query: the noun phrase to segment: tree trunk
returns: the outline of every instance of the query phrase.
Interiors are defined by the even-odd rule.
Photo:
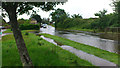
[[[33,65],[28,53],[27,49],[25,45],[25,43],[20,30],[19,27],[17,20],[16,9],[15,8],[11,8],[11,10],[10,8],[8,12],[7,10],[9,16],[10,22],[13,32],[16,43],[20,56],[21,61],[24,67],[33,68]]]

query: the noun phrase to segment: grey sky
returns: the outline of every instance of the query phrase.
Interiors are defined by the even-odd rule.
[[[63,5],[58,5],[57,4],[56,9],[59,8],[63,9],[68,13],[71,15],[76,14],[81,14],[83,17],[84,18],[96,17],[94,15],[94,13],[96,13],[101,10],[105,9],[109,12],[107,13],[113,13],[113,7],[110,6],[110,5],[112,2],[112,0],[68,0],[68,2],[67,2]],[[53,11],[46,12],[41,10],[38,12],[39,16],[40,14],[42,18],[48,18],[50,13]],[[18,17],[19,18],[29,19],[30,16],[25,14]],[[7,17],[6,20],[8,21]]]

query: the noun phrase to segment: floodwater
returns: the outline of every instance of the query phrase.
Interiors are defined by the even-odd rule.
[[[84,59],[92,63],[93,65],[98,66],[115,66],[117,65],[113,63],[103,59],[95,56],[87,53],[80,50],[78,50],[70,46],[64,45],[60,46],[60,47],[71,52],[76,55],[82,59]],[[43,36],[40,37],[44,39],[45,39],[45,40],[50,42],[58,46],[59,46],[53,39],[47,38]],[[98,63],[98,61],[99,61],[99,62]]]
[[[55,28],[51,26],[47,26],[47,28],[40,28],[40,32],[43,33],[45,33],[58,36],[72,40],[77,42],[92,46],[105,50],[110,52],[117,53],[119,52],[118,47],[118,41],[114,40],[107,39],[103,38],[100,37],[102,36],[95,34],[97,35],[93,35],[88,33],[80,32],[76,32],[64,31],[60,30],[59,32],[59,30],[55,30]]]

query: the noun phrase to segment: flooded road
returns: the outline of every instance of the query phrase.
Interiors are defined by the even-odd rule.
[[[43,38],[43,39],[52,43],[62,48],[63,49],[67,50],[72,53],[76,55],[82,59],[86,60],[92,63],[93,65],[98,66],[115,66],[117,65],[113,63],[101,58],[95,56],[87,53],[80,50],[78,50],[70,46],[64,45],[58,45],[58,43],[56,43],[53,39],[47,38],[43,36],[40,37]],[[98,61],[99,61],[99,62],[98,63]]]
[[[48,33],[49,34],[58,36],[69,39],[74,41],[88,45],[96,47],[101,49],[106,50],[110,52],[118,53],[118,42],[114,40],[106,39],[102,38],[98,35],[94,35],[88,34],[81,32],[75,32],[65,31],[61,31],[55,30],[55,28],[51,26],[47,26],[47,28],[42,28],[40,29],[41,33]]]

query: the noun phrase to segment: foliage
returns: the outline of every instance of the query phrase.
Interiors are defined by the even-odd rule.
[[[32,14],[30,18],[35,18],[33,19],[37,20],[37,22],[41,23],[42,20],[40,15],[36,14]]]
[[[64,11],[66,10],[58,8],[57,11],[56,9],[54,13],[53,11],[50,15],[52,16],[52,21],[55,22],[55,26],[56,28],[61,26],[63,23],[64,25],[63,21],[70,16]]]
[[[36,12],[36,11],[31,9],[35,8],[33,7],[37,7],[40,8],[45,11],[53,10],[54,9],[54,5],[55,7],[56,5],[61,3],[62,2],[45,2],[47,3],[43,2],[3,2],[2,4],[2,8],[6,10],[8,12],[11,7],[11,6],[15,6],[13,7],[17,9],[17,14],[20,15],[24,14],[25,13],[30,14],[30,10],[32,10],[35,14]],[[63,4],[64,3],[62,3],[62,4]],[[3,15],[4,15],[4,14],[3,13]]]
[[[57,22],[59,18],[63,15],[66,15],[66,13],[64,9],[57,8],[59,9],[55,10],[55,12],[53,12],[50,14],[52,17],[52,21]]]
[[[18,19],[18,23],[21,24],[29,24],[30,22],[30,20],[25,19],[21,18],[23,19]]]
[[[42,24],[50,24],[49,19],[50,18],[43,18],[42,20]]]
[[[95,21],[91,24],[92,29],[96,29],[96,28],[100,30],[103,30],[108,27],[119,27],[120,25],[118,23],[118,15],[115,13],[110,13],[112,14],[108,14],[102,17]]]
[[[107,10],[103,9],[103,11],[99,11],[98,13],[95,13],[95,16],[98,16],[100,18],[94,18],[84,19],[80,18],[83,16],[81,16],[78,14],[79,15],[75,14],[73,15],[72,18],[64,16],[60,15],[62,16],[59,16],[58,20],[57,19],[56,17],[54,18],[55,17],[53,16],[52,16],[54,21],[54,19],[56,20],[59,21],[57,23],[57,28],[62,29],[73,29],[71,28],[78,29],[88,29],[103,31],[106,29],[104,28],[111,27],[120,27],[120,25],[118,21],[118,14],[116,13],[105,14],[107,13]],[[55,12],[54,13],[55,15]]]
[[[2,26],[5,26],[7,24],[5,20],[4,19],[0,19],[0,24],[1,26],[1,22],[2,22]],[[1,21],[1,20],[2,20],[2,21]]]
[[[26,31],[25,35],[29,35],[28,31],[27,33]]]
[[[73,16],[72,14],[72,18],[81,18],[82,20],[82,16],[78,14],[74,14]]]
[[[95,13],[95,16],[99,16],[99,18],[100,18],[104,17],[107,12],[107,10],[103,9],[103,11],[99,11],[99,13]]]
[[[120,1],[118,2],[116,8],[117,6],[118,18],[118,24],[120,24]],[[119,27],[120,27],[120,26],[119,25]]]
[[[39,30],[39,25],[37,24],[22,24],[18,27],[22,30]]]

